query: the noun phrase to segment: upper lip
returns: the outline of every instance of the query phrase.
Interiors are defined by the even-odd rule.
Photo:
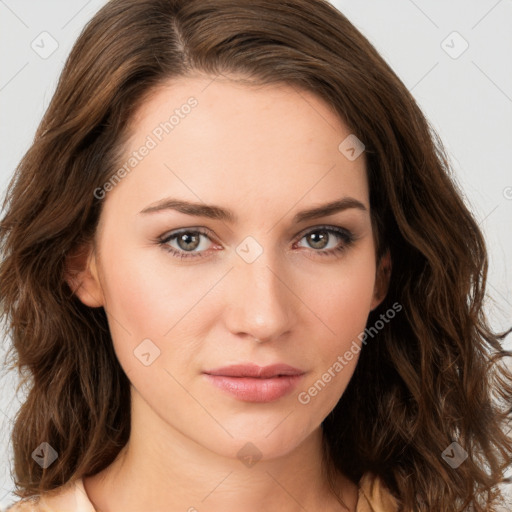
[[[243,377],[264,378],[270,378],[282,375],[300,375],[304,373],[303,371],[286,364],[275,364],[263,367],[253,364],[238,364],[205,371],[204,373],[217,376]]]

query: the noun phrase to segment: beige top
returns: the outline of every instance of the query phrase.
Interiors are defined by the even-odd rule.
[[[96,512],[86,493],[82,479],[79,479],[64,485],[58,493],[46,498],[44,494],[39,497],[28,498],[20,500],[5,510],[0,510],[0,512]],[[370,473],[365,473],[359,481],[359,494],[356,512],[398,512],[398,501],[392,496],[379,477]]]

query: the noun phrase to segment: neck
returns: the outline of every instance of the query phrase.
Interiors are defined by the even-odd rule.
[[[211,512],[232,512],[242,510],[246,512],[274,511],[285,512],[302,512],[306,510],[316,510],[345,512],[354,510],[357,499],[357,487],[340,473],[336,474],[334,485],[347,507],[342,506],[332,491],[327,478],[327,467],[323,456],[322,433],[320,426],[286,455],[266,460],[262,453],[259,461],[256,447],[245,445],[247,456],[227,457],[211,451],[171,427],[155,414],[146,402],[136,393],[132,393],[132,424],[130,440],[113,463],[96,475],[84,478],[84,485],[90,500],[97,511],[112,512],[119,510],[126,512],[140,512],[140,510],[201,512],[206,509]]]

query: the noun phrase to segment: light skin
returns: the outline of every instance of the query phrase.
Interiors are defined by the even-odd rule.
[[[337,147],[351,132],[328,106],[312,93],[285,85],[254,87],[221,77],[194,76],[172,81],[152,94],[135,115],[126,156],[141,147],[155,128],[192,95],[199,103],[106,195],[94,243],[69,263],[68,283],[85,305],[105,308],[116,354],[131,383],[132,409],[131,439],[115,461],[101,473],[84,479],[85,490],[95,507],[103,512],[178,511],[232,512],[346,510],[335,498],[322,474],[321,423],[342,396],[357,364],[358,354],[307,404],[299,403],[298,394],[309,389],[364,330],[369,312],[383,300],[388,286],[389,254],[377,265],[371,221],[364,153],[352,162]],[[201,373],[207,369],[250,361],[261,366],[283,362],[305,371],[302,383],[292,393],[268,403],[244,402],[211,385]],[[238,220],[232,221],[190,215],[170,209],[148,213],[139,212],[167,197],[230,209]],[[348,196],[362,205],[296,223],[295,214]],[[338,472],[336,485],[349,510],[356,511],[357,485]],[[159,348],[161,354],[147,367],[133,353],[146,338]],[[252,466],[244,465],[236,453],[250,441],[262,458]],[[157,239],[188,227],[191,238],[180,243],[178,237],[160,246]],[[249,264],[236,249],[241,247],[263,252]],[[354,242],[325,229],[330,227],[351,231]],[[165,246],[193,256],[182,260],[165,250]],[[341,245],[343,251],[327,253]]]

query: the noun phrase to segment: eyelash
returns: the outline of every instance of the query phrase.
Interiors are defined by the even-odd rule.
[[[332,226],[319,226],[306,232],[299,238],[298,241],[310,234],[318,232],[327,232],[335,235],[342,239],[344,243],[332,249],[324,250],[318,250],[310,249],[312,252],[321,256],[339,256],[352,245],[356,238],[353,233],[348,230]],[[168,245],[171,240],[176,239],[179,235],[186,234],[200,234],[209,238],[209,232],[200,228],[188,228],[173,232],[169,235],[158,238],[157,243],[165,250],[178,259],[199,258],[205,257],[204,252],[192,252],[180,251]]]

